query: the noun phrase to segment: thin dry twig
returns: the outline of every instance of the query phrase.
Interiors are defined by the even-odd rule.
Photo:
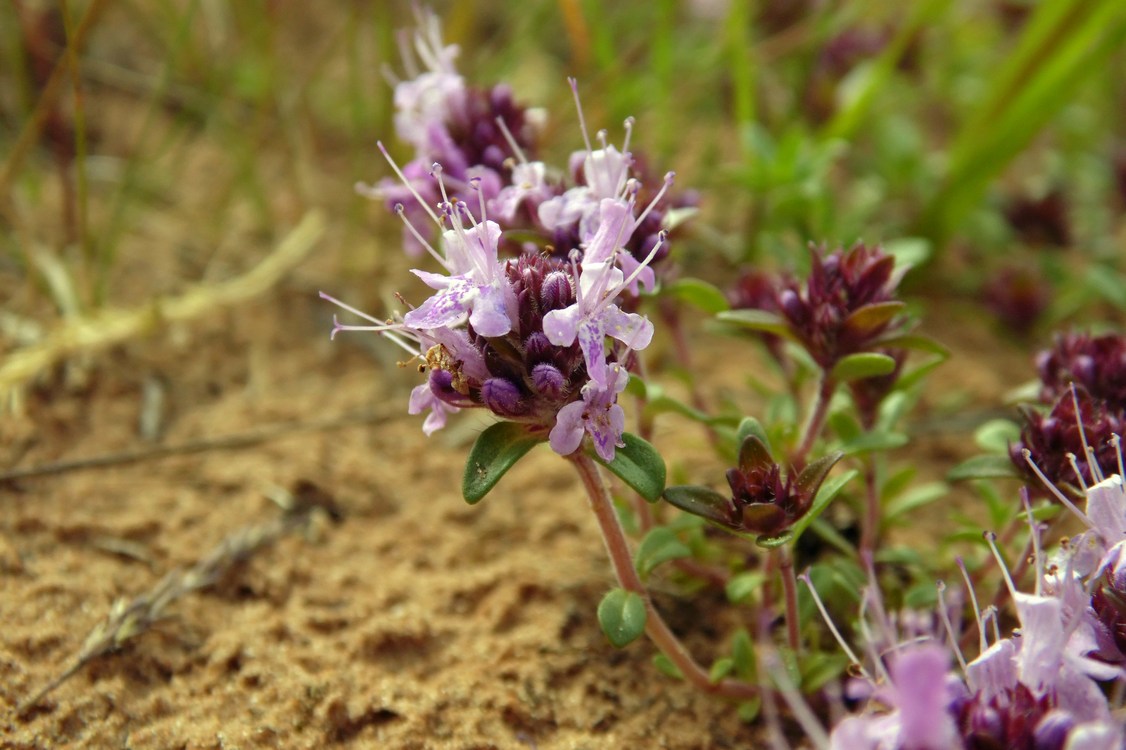
[[[319,511],[338,519],[339,515],[331,498],[309,482],[299,482],[295,491],[286,497],[291,502],[281,517],[256,525],[243,528],[228,536],[207,555],[191,567],[174,569],[167,574],[150,590],[132,599],[120,598],[112,606],[108,615],[90,631],[78,653],[60,674],[38,690],[19,707],[18,714],[24,716],[38,705],[42,699],[93,660],[117,650],[130,640],[147,631],[162,618],[167,607],[184,596],[211,586],[237,564],[246,560],[255,552],[292,532],[307,530]]]
[[[216,450],[232,450],[250,447],[272,440],[303,432],[324,431],[385,422],[405,413],[400,406],[386,405],[379,409],[326,418],[270,424],[249,431],[218,437],[197,439],[170,445],[158,445],[82,458],[12,469],[0,472],[0,483],[78,471],[124,465],[163,458],[175,455],[185,455]]]
[[[124,310],[104,309],[90,316],[69,320],[60,325],[37,344],[18,350],[8,356],[0,369],[0,406],[20,387],[48,367],[78,352],[96,351],[135,337],[167,323],[190,320],[220,308],[237,304],[262,294],[308,255],[325,231],[325,218],[319,210],[313,209],[306,213],[299,223],[264,260],[243,275],[219,283],[195,285],[178,297],[154,300],[137,308]]]

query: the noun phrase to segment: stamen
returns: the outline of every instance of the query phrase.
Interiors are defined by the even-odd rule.
[[[993,555],[1001,570],[1006,584],[1011,596],[1015,601],[1018,593],[1009,571],[996,545],[996,534],[991,531],[986,531],[983,536],[991,550]]]
[[[654,198],[650,202],[635,221],[635,228],[641,224],[641,223],[654,208],[674,182],[675,178],[675,172],[671,171],[665,174],[663,183],[661,188]]]
[[[405,215],[405,210],[402,204],[398,203],[395,207],[395,211],[414,238],[425,248],[427,252],[439,262],[444,267],[449,268],[448,263],[444,256],[437,252],[432,246],[413,226],[413,225]]]
[[[983,624],[987,623],[991,625],[993,630],[995,643],[1001,640],[1001,633],[999,628],[998,611],[994,605],[990,605],[983,611]]]
[[[487,216],[486,205],[481,185],[482,180],[481,177],[473,177],[469,179],[470,189],[476,193],[479,199],[480,221],[483,222],[487,221]],[[476,221],[473,225],[476,226]],[[470,213],[471,221],[472,217]]]
[[[568,82],[572,90],[584,143],[589,157],[593,152],[587,129],[583,112],[578,92],[577,81],[574,77],[568,77]]]
[[[1117,455],[1118,468],[1119,476],[1126,480],[1126,469],[1124,466],[1121,439],[1118,434],[1112,434],[1111,439],[1111,443],[1115,450]]]
[[[1076,419],[1084,454],[1086,456],[1090,455],[1091,451],[1087,441],[1082,421],[1082,417],[1076,389],[1074,382],[1069,384],[1076,417]],[[1097,463],[1088,462],[1092,477],[1096,483],[1102,480],[1101,471],[1097,465]]]
[[[623,141],[622,150],[623,155],[628,154],[629,152],[629,148],[633,127],[635,123],[635,118],[632,116],[628,116],[624,122],[624,129],[625,133]]]
[[[858,667],[863,676],[870,679],[861,661],[846,642],[829,615],[826,608],[812,583],[810,575],[806,572],[798,576],[798,580],[804,582],[809,590],[812,598],[822,617],[838,644],[854,665]]]
[[[964,673],[967,667],[967,663],[959,646],[947,608],[944,594],[946,587],[944,582],[940,580],[936,582],[936,587],[939,604],[939,614],[947,633],[950,643],[952,649],[958,662]]]
[[[1042,472],[1032,459],[1030,450],[1026,449],[1022,449],[1022,454],[1026,461],[1035,473],[1049,490],[1055,495],[1058,500],[1089,527],[1093,529],[1093,524],[1085,513],[1082,511],[1055,486]]]
[[[806,738],[811,742],[817,750],[827,750],[830,746],[829,737],[796,686],[791,680],[785,667],[781,664],[771,666],[769,673],[777,689],[791,710],[793,717],[802,729]]]
[[[982,615],[976,595],[967,569],[962,559],[958,556],[956,563],[962,574],[966,584],[979,633],[979,643],[980,651],[984,652],[988,647],[985,630],[983,626]]]
[[[320,298],[330,302],[356,315],[377,325],[385,328],[391,325],[366,313],[354,308],[322,291],[318,293]]]
[[[444,172],[441,164],[437,162],[434,162],[431,168],[430,175],[436,179],[438,183],[440,192],[444,203],[449,204],[450,202],[447,193],[442,173]]]
[[[1066,452],[1065,457],[1068,461],[1076,476],[1081,489],[1086,493],[1088,489],[1087,484],[1079,468],[1076,456],[1071,452]],[[1090,457],[1089,455],[1085,457],[1089,462]]]
[[[583,295],[581,287],[579,283],[579,262],[580,254],[577,249],[572,249],[568,257],[572,267],[573,280],[574,286],[574,291],[576,298],[576,302],[579,310],[583,309]]]
[[[629,286],[651,262],[660,248],[666,240],[668,232],[662,229],[658,234],[657,240],[654,246],[645,258],[626,279],[615,288],[613,296],[616,297],[619,292]]]
[[[1039,535],[1040,529],[1034,518],[1027,487],[1021,487],[1020,494],[1022,503],[1024,507],[1030,528],[1030,536],[1036,572],[1035,593],[1038,596],[1042,595],[1042,582],[1044,575],[1043,557],[1041,551],[1040,539]]]
[[[385,146],[379,141],[376,145],[400,180],[408,189],[418,203],[437,224],[441,225],[441,221],[429,206],[421,197],[415,189],[413,185],[409,182],[399,167],[390,155]]]
[[[521,164],[527,164],[528,160],[502,117],[497,115],[495,121],[503,136],[516,157]]]

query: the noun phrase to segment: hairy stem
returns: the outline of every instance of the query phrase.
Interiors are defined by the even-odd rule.
[[[598,522],[609,557],[619,583],[623,588],[640,596],[646,606],[646,635],[672,663],[689,683],[706,692],[741,699],[748,699],[757,695],[759,691],[756,685],[730,679],[712,682],[707,673],[696,661],[668,626],[654,606],[648,592],[635,568],[625,535],[608,492],[593,460],[581,452],[577,452],[570,457],[579,474]]]
[[[877,482],[877,471],[874,459],[870,458],[865,461],[864,470],[866,489],[866,504],[861,531],[860,552],[874,553],[879,534],[880,512],[880,503]]]
[[[806,424],[801,442],[792,460],[793,467],[799,471],[804,467],[806,459],[824,425],[831,399],[836,387],[836,383],[833,377],[826,371],[822,377],[814,407]]]
[[[792,651],[797,652],[800,647],[800,638],[796,579],[794,571],[792,557],[788,546],[784,545],[773,552],[778,558],[778,565],[783,587],[787,638],[788,645]]]

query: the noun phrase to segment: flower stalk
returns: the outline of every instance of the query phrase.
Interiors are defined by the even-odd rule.
[[[736,699],[749,699],[758,696],[759,688],[755,685],[732,679],[725,679],[714,682],[669,627],[655,607],[635,567],[625,534],[619,520],[611,498],[593,460],[583,452],[579,451],[569,457],[580,477],[599,526],[608,555],[618,581],[621,587],[641,597],[646,607],[646,634],[654,644],[670,661],[690,684],[706,692]]]

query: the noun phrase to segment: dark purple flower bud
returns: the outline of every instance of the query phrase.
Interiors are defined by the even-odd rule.
[[[521,390],[515,383],[505,378],[494,377],[487,380],[483,383],[481,390],[481,398],[486,407],[501,417],[515,417],[520,416],[526,411],[526,407]]]
[[[995,315],[1002,324],[1017,334],[1025,334],[1034,326],[1047,308],[1051,300],[1052,288],[1046,279],[1035,269],[1024,266],[1014,266],[1001,269],[990,278],[983,287],[981,294],[984,305]]]
[[[740,448],[738,466],[725,473],[732,493],[730,502],[732,527],[742,531],[752,532],[767,537],[775,537],[781,534],[807,513],[819,488],[830,470],[843,454],[835,453],[811,463],[799,475],[791,471],[784,478],[780,466],[775,462],[763,441],[752,434],[745,438]]]
[[[1047,479],[1059,488],[1081,498],[1080,482],[1067,454],[1073,454],[1084,484],[1090,485],[1099,482],[1096,474],[1089,465],[1084,447],[1084,435],[1087,443],[1094,451],[1099,467],[1117,467],[1118,451],[1112,440],[1112,435],[1123,435],[1124,420],[1121,414],[1110,412],[1104,403],[1095,399],[1082,387],[1077,387],[1076,398],[1069,391],[1060,395],[1049,413],[1045,414],[1030,407],[1022,408],[1024,420],[1020,441],[1010,446],[1010,457],[1018,471],[1029,479],[1030,487],[1043,493],[1044,489],[1040,479],[1032,471],[1023,455],[1025,449],[1030,451],[1032,459]],[[1079,406],[1078,414],[1075,407],[1077,399]]]
[[[541,305],[544,313],[565,308],[573,303],[574,298],[569,275],[562,271],[552,271],[544,278],[541,290]]]
[[[554,355],[556,347],[547,339],[546,335],[541,332],[535,332],[528,336],[524,343],[524,357],[526,364],[533,367],[541,363],[551,361]]]
[[[1052,349],[1040,353],[1037,358],[1037,369],[1043,385],[1040,396],[1043,403],[1050,403],[1068,391],[1072,382],[1086,390],[1095,399],[1104,402],[1110,412],[1120,415],[1126,414],[1126,336],[1115,334],[1096,336],[1079,333],[1069,333],[1056,337]]]
[[[453,381],[454,377],[452,373],[439,369],[431,369],[428,379],[430,389],[434,395],[443,400],[455,405],[465,401],[464,396],[453,387]]]
[[[1056,189],[1038,199],[1026,197],[1020,197],[1011,201],[1005,209],[1005,216],[1010,225],[1025,243],[1036,245],[1052,245],[1065,248],[1070,242],[1071,233],[1068,218],[1068,207],[1063,191]]]
[[[1090,656],[1114,664],[1126,664],[1126,542],[1120,542],[1114,546],[1102,561],[1102,573],[1098,576],[1091,598],[1091,608],[1095,616],[1095,637],[1097,648]]]
[[[566,390],[567,382],[561,371],[552,364],[542,363],[534,366],[531,375],[533,385],[539,395],[549,399],[556,399],[561,397]]]
[[[903,329],[905,322],[901,315],[903,304],[895,299],[894,256],[887,255],[882,250],[859,245],[848,251],[838,250],[826,255],[823,250],[812,249],[810,279],[803,285],[789,279],[778,295],[778,307],[795,336],[818,364],[829,371],[842,357],[875,349],[881,337],[891,332]]]

